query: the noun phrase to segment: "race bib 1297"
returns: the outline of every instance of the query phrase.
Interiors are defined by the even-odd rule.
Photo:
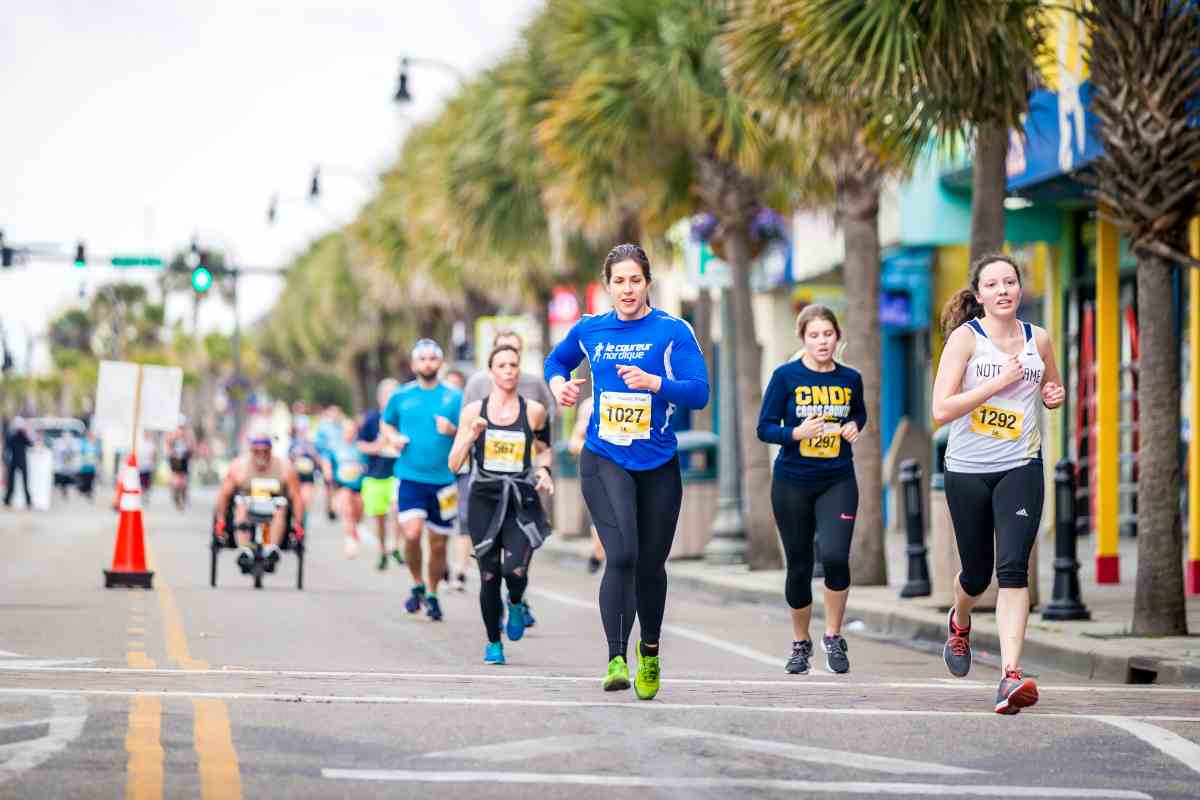
[[[837,458],[840,454],[840,445],[842,440],[839,424],[826,422],[824,434],[812,438],[800,440],[800,454],[805,457],[828,459]]]

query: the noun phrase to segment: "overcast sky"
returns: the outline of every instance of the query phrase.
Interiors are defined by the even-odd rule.
[[[432,116],[456,86],[456,78],[436,68],[412,67],[409,86],[416,100],[401,112],[392,102],[400,54],[444,60],[469,74],[488,65],[515,44],[519,31],[541,3],[537,0],[122,0],[0,0],[5,18],[0,33],[0,225],[10,243],[58,242],[69,257],[77,239],[86,241],[90,258],[119,253],[164,254],[187,245],[192,235],[232,251],[240,263],[277,267],[336,222],[349,220],[368,195],[372,178],[393,158],[409,120]],[[91,288],[114,277],[116,270],[89,267],[85,278],[71,267],[37,262],[0,272],[0,319],[19,364],[24,361],[26,331],[40,332],[54,313],[78,301],[81,281]],[[268,309],[280,282],[270,277],[242,281],[243,324]],[[319,209],[302,202],[314,164],[327,164]],[[267,226],[266,209],[273,192],[285,197],[276,226]],[[228,318],[212,303],[203,324],[220,325]],[[361,175],[360,179],[335,177],[338,168]]]

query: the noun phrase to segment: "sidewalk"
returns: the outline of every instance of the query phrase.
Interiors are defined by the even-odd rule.
[[[1098,680],[1119,683],[1200,684],[1200,596],[1188,597],[1189,637],[1146,638],[1130,636],[1137,559],[1135,539],[1120,539],[1121,584],[1096,585],[1091,538],[1079,540],[1081,599],[1093,616],[1089,621],[1057,622],[1044,621],[1039,612],[1051,601],[1053,582],[1053,537],[1040,542],[1040,606],[1030,617],[1024,653],[1029,661]],[[903,536],[891,536],[888,541],[889,587],[851,587],[846,620],[859,619],[875,633],[942,643],[945,638],[945,607],[938,608],[926,598],[901,599],[898,594],[905,581],[907,565]],[[783,605],[783,570],[751,572],[744,567],[713,566],[697,560],[669,561],[668,572],[673,585],[711,593],[725,600]],[[541,556],[582,565],[590,550],[588,539],[551,536],[541,549]],[[972,642],[977,648],[998,652],[999,644],[994,615],[988,611],[973,614]],[[814,616],[822,616],[818,579],[814,584]]]

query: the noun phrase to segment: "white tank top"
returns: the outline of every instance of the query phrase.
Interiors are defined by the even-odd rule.
[[[991,473],[1005,471],[1028,464],[1032,459],[1041,459],[1041,443],[1039,405],[1041,397],[1040,389],[1045,367],[1037,348],[1032,325],[1021,322],[1025,342],[1018,358],[1025,375],[987,400],[968,414],[951,422],[948,447],[945,459],[947,471],[966,473]],[[969,391],[997,375],[1009,357],[992,342],[977,318],[964,324],[974,332],[975,349],[964,374],[961,391]]]

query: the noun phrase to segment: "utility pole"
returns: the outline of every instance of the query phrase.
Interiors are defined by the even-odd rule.
[[[705,561],[714,564],[745,564],[746,534],[742,502],[738,412],[735,359],[736,353],[736,331],[733,312],[733,291],[731,287],[721,289],[721,334],[719,366],[719,419],[720,439],[718,447],[718,512],[713,524],[712,537],[704,552]]]
[[[244,413],[243,399],[240,395],[242,390],[240,344],[241,335],[238,296],[238,282],[241,271],[234,265],[229,271],[232,281],[230,294],[234,320],[234,327],[232,338],[233,384],[235,388],[234,405],[234,427],[230,452],[235,455],[237,451],[238,438],[242,429]]]

